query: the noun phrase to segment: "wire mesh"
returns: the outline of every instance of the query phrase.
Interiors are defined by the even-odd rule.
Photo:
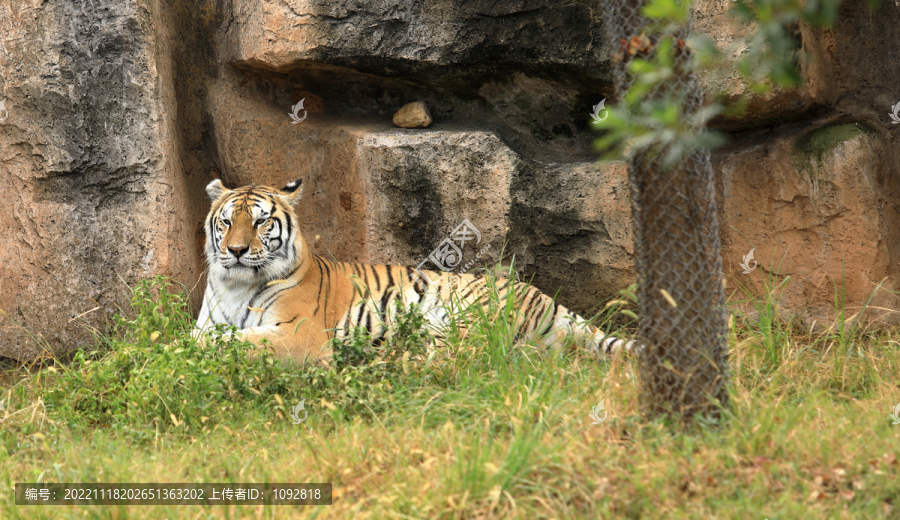
[[[709,151],[689,150],[672,168],[662,169],[662,157],[667,150],[649,147],[633,153],[628,169],[630,181],[634,222],[639,315],[639,340],[644,347],[640,359],[643,406],[653,415],[676,412],[688,417],[700,413],[718,415],[719,406],[727,405],[727,319],[715,195]],[[641,11],[647,0],[601,0],[601,11],[607,22],[607,33],[616,54],[612,67],[616,100],[621,100],[636,80],[628,66],[635,58],[652,59],[662,36],[671,35],[676,44],[672,48],[674,74],[646,95],[644,99],[662,99],[682,105],[685,117],[702,109],[703,94],[696,77],[687,65],[692,58],[690,48],[684,44],[691,31],[691,22],[678,26],[661,27],[642,16]],[[703,123],[690,123],[690,132],[703,131]]]

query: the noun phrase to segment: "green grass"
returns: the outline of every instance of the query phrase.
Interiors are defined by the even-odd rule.
[[[430,345],[415,308],[400,310],[395,337],[375,347],[358,330],[345,345],[338,345],[331,369],[286,365],[235,341],[219,341],[202,350],[189,340],[190,315],[184,298],[159,278],[134,288],[133,315],[117,319],[112,334],[97,338],[96,349],[8,375],[2,394],[7,415],[0,411],[0,518],[94,519],[319,518],[770,518],[897,518],[900,511],[900,429],[887,416],[900,398],[900,335],[892,331],[868,330],[847,319],[822,332],[803,331],[775,305],[777,290],[748,300],[750,312],[734,312],[730,330],[731,408],[716,424],[702,418],[685,427],[641,416],[635,359],[599,361],[581,353],[544,351],[518,344],[509,324],[516,311],[510,300],[494,299],[490,306],[460,314],[442,346]],[[234,506],[15,506],[11,490],[15,482],[332,482],[335,492],[334,505],[294,507]],[[627,295],[608,306],[605,316],[631,312]],[[594,425],[588,413],[604,399],[607,419]],[[302,400],[307,420],[295,425],[289,413]]]

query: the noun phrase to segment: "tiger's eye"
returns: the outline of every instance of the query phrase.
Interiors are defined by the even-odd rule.
[[[268,222],[268,219],[258,219],[254,224],[255,227],[259,227],[263,225],[267,222]]]
[[[230,227],[231,225],[231,221],[227,219],[220,219],[220,220],[224,226]]]

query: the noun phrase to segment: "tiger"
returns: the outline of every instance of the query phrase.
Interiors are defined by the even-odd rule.
[[[302,179],[294,181],[279,189],[256,184],[228,190],[218,178],[205,187],[212,204],[204,224],[207,282],[198,319],[192,333],[196,339],[205,337],[216,324],[236,327],[237,332],[226,333],[253,344],[257,349],[268,348],[279,358],[303,363],[318,362],[328,365],[335,339],[343,342],[356,327],[363,327],[375,343],[389,338],[397,301],[408,307],[415,305],[424,317],[429,334],[439,343],[453,313],[469,305],[486,305],[492,290],[502,299],[512,291],[518,306],[515,325],[516,337],[547,347],[570,345],[587,349],[599,356],[632,350],[633,342],[606,335],[585,320],[533,286],[510,277],[497,279],[492,287],[483,274],[439,272],[400,266],[337,262],[313,253],[299,227],[294,205],[299,204],[303,192]]]

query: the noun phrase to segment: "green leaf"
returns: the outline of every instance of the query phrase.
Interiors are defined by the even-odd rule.
[[[642,8],[642,14],[650,19],[669,21],[678,24],[684,23],[687,19],[690,9],[690,1],[686,0],[680,2],[676,0],[651,0],[651,2]]]

